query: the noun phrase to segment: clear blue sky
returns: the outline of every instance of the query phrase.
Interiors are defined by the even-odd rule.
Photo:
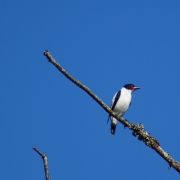
[[[179,0],[169,1],[165,0],[157,1],[101,1],[68,0],[60,1],[22,1],[2,0],[0,4],[0,40],[1,57],[0,76],[0,135],[1,143],[0,154],[1,158],[0,169],[1,180],[24,179],[29,180],[44,179],[44,174],[42,160],[31,148],[35,146],[48,155],[50,175],[51,179],[78,180],[121,179],[126,180],[133,179],[144,180],[161,179],[166,180],[173,179],[179,179],[179,175],[174,169],[168,170],[168,165],[158,154],[131,135],[131,131],[118,124],[115,136],[110,135],[110,125],[106,123],[108,115],[93,99],[63,76],[43,55],[43,50],[48,49],[56,60],[70,73],[86,85],[102,99],[106,104],[110,105],[113,96],[125,83],[133,83],[141,87],[141,90],[134,92],[132,104],[124,117],[135,123],[143,123],[146,129],[160,141],[161,146],[177,160],[180,161],[180,129],[180,116],[179,111],[180,91],[180,4]]]

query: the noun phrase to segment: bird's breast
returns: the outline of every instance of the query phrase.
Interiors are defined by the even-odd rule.
[[[121,116],[125,113],[129,106],[131,101],[131,94],[124,94],[122,93],[114,109],[114,111],[116,114]]]

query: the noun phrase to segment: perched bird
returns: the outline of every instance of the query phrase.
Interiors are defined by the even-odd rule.
[[[123,86],[120,91],[117,92],[114,96],[112,100],[111,110],[118,116],[120,116],[122,117],[123,115],[127,110],[131,104],[132,94],[132,92],[138,89],[140,89],[140,87],[135,86],[132,84],[127,84]],[[115,134],[116,127],[118,120],[112,116],[109,115],[108,121],[110,118],[111,120],[111,134]]]

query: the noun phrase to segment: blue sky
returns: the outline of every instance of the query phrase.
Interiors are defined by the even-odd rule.
[[[35,146],[48,155],[50,175],[51,179],[84,179],[88,180],[97,179],[121,179],[125,180],[132,179],[161,179],[166,180],[179,178],[179,174],[173,169],[168,170],[168,164],[154,151],[132,136],[131,131],[118,124],[115,136],[110,135],[110,125],[106,123],[108,115],[93,99],[62,75],[43,55],[43,50],[48,49],[56,60],[71,74],[86,85],[103,100],[106,104],[110,105],[113,96],[125,83],[133,83],[141,87],[141,90],[134,92],[131,108],[123,116],[132,122],[137,123],[141,122],[150,133],[158,139],[162,147],[178,161],[180,161],[180,153],[179,129],[180,125],[179,116],[180,84],[179,80],[180,52],[180,1],[116,1],[94,1],[71,0],[63,1],[8,1],[2,0],[0,4],[1,21],[0,32],[1,63],[0,70],[0,101],[0,129],[1,145],[0,152],[1,156],[0,171],[2,180],[17,179],[44,179],[44,174],[42,160],[31,148]]]

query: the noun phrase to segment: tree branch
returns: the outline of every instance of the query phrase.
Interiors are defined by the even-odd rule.
[[[178,172],[180,173],[180,163],[176,161],[164,150],[163,150],[158,141],[155,137],[151,136],[150,133],[147,132],[144,127],[143,124],[136,124],[132,123],[125,119],[121,117],[116,116],[110,108],[96,95],[86,86],[81,83],[81,82],[77,80],[66,71],[52,56],[48,50],[46,50],[45,49],[44,54],[51,63],[62,73],[71,81],[76,84],[76,85],[82,89],[92,97],[103,109],[111,115],[115,117],[121,123],[126,127],[133,131],[133,135],[138,137],[139,140],[144,142],[147,146],[152,148],[153,149],[169,164],[169,168],[172,167]]]
[[[46,180],[50,180],[49,172],[48,167],[48,163],[47,156],[39,151],[36,147],[33,147],[34,150],[42,157],[44,166],[45,176]]]

